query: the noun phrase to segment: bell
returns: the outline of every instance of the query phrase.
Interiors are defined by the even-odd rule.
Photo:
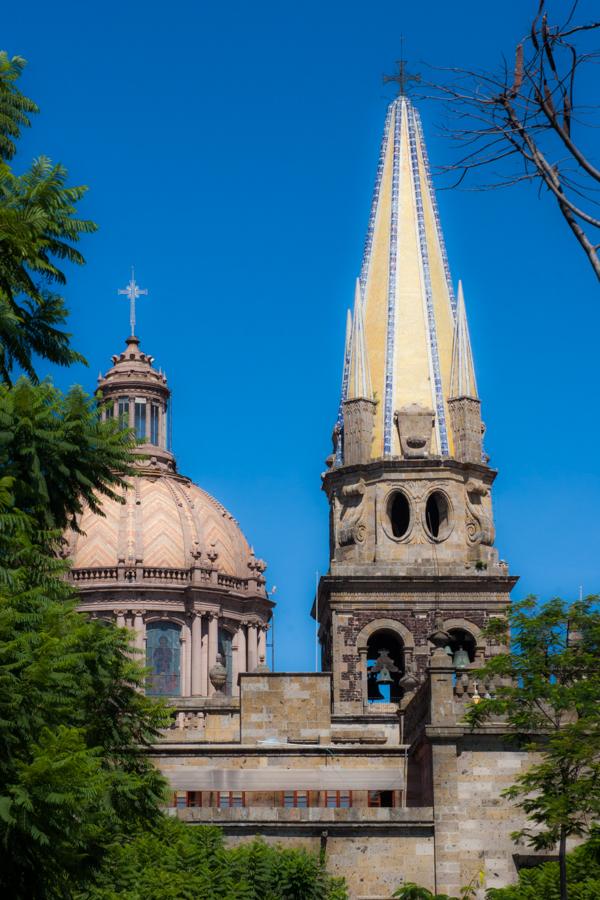
[[[470,664],[470,660],[468,652],[461,647],[454,653],[452,662],[454,667],[461,669],[469,668]]]
[[[378,673],[376,680],[378,685],[383,684],[392,684],[393,680],[387,667],[383,666]]]

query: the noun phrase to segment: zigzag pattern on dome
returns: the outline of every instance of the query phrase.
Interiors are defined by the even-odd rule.
[[[83,534],[70,533],[67,537],[73,570],[100,567],[115,567],[121,562],[159,569],[188,569],[196,560],[201,565],[212,566],[222,573],[237,578],[248,578],[251,550],[234,517],[208,493],[186,479],[165,474],[155,477],[141,474],[135,477],[126,495],[124,504],[105,498],[101,502],[103,517],[86,508],[78,523]]]

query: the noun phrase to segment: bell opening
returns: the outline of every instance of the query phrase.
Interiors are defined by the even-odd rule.
[[[404,645],[399,636],[390,631],[383,630],[374,633],[369,639],[367,647],[367,677],[368,703],[395,703],[401,700],[403,692],[400,682],[405,670],[404,659]]]
[[[453,664],[459,668],[465,668],[475,661],[476,651],[476,641],[472,634],[463,629],[457,628],[453,628],[448,631],[449,639],[448,645],[449,655]]]

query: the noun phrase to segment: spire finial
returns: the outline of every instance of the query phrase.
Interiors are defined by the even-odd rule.
[[[354,311],[352,318],[352,327],[350,343],[349,376],[347,399],[373,399],[372,386],[366,344],[363,314],[363,304],[360,280],[356,280]]]
[[[131,267],[131,278],[126,288],[118,290],[118,294],[127,296],[130,301],[130,318],[131,336],[135,336],[135,303],[136,299],[143,295],[148,295],[148,289],[141,289],[137,284],[135,280],[134,266]]]
[[[407,86],[409,82],[419,83],[422,77],[418,74],[413,74],[407,71],[407,64],[404,55],[404,38],[401,34],[400,44],[401,42],[401,50],[400,59],[396,60],[396,64],[398,68],[398,73],[389,75],[383,75],[383,83],[397,82],[398,86],[398,96],[407,96]]]
[[[453,344],[449,398],[469,397],[473,399],[478,399],[478,395],[473,358],[468,327],[462,282],[459,281],[454,335]]]

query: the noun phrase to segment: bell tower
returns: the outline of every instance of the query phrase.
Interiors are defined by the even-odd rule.
[[[411,100],[401,93],[388,107],[362,264],[347,332],[340,409],[333,435],[334,446],[322,484],[330,505],[330,569],[321,580],[316,605],[324,668],[334,671],[334,714],[360,716],[396,714],[424,677],[432,645],[428,637],[442,627],[449,637],[448,652],[463,651],[473,664],[494,652],[481,635],[488,617],[503,614],[509,602],[509,593],[516,582],[495,549],[491,488],[496,476],[482,448],[483,428],[462,286],[454,294],[419,114]]]

